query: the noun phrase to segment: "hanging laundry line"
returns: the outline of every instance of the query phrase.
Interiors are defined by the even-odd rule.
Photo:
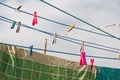
[[[53,50],[48,50],[48,49],[45,51],[50,52],[62,54],[71,55],[78,56],[82,56],[80,54],[76,54],[68,52],[57,51]],[[86,57],[98,58],[103,59],[107,59],[116,60],[120,60],[120,58],[116,58],[104,57],[96,56],[92,56],[86,55]],[[3,43],[0,42],[0,44],[6,45],[19,47],[24,48],[25,48],[29,49],[30,47],[18,45],[13,44]],[[31,49],[37,50],[44,51],[44,49],[38,48],[34,48],[34,47]]]
[[[14,8],[5,4],[0,2],[0,4],[4,4],[3,5],[12,9],[17,9],[15,8]],[[63,26],[68,26],[68,25],[54,21],[52,21],[58,24],[65,25]],[[49,20],[49,19],[38,16],[36,17],[41,18],[46,20],[51,21],[53,20]],[[32,14],[21,10],[21,12],[31,15],[34,15]],[[89,30],[84,29],[76,27],[78,29],[79,29],[90,32]],[[109,48],[111,47],[104,46],[97,44],[97,46],[101,46],[104,47]],[[120,50],[120,49],[112,48],[110,49]],[[87,43],[92,44],[90,43],[85,41],[85,43]],[[74,38],[70,38],[68,37],[66,38],[72,39]],[[97,33],[98,34],[102,35],[101,34],[101,33]],[[106,36],[110,37],[111,36],[105,35]],[[75,40],[80,41],[80,40],[75,39]],[[91,33],[94,33],[94,32],[93,32]],[[95,35],[96,33],[95,31],[95,33]],[[103,33],[103,35],[104,35],[104,34]],[[82,40],[81,39],[81,41],[82,41]],[[93,44],[94,44],[94,43],[93,42]],[[95,43],[95,45],[96,45],[96,44]]]
[[[43,0],[39,0],[46,4],[64,13],[74,18],[79,21],[84,23],[100,31],[116,39],[120,40],[120,38],[117,37],[99,28],[90,23],[88,23],[88,22],[77,17],[59,8]]]
[[[89,30],[77,27],[73,27],[76,29],[88,32],[102,36],[113,38],[115,38],[108,35],[96,32]],[[52,22],[56,24],[57,24],[68,27],[69,25],[59,22],[46,18],[45,17],[37,16],[39,18],[47,21]],[[0,4],[14,10],[16,10],[16,8],[10,6],[0,2]],[[32,16],[34,15],[30,13],[22,10],[18,10],[21,12],[25,14],[32,15]]]
[[[51,36],[54,36],[54,34],[52,33],[41,30],[33,28],[33,27],[28,26],[24,24],[20,24],[23,25],[21,26],[27,28],[38,31],[39,32],[41,32]],[[85,44],[85,46],[98,49],[107,51],[117,53],[119,53],[119,51],[112,50],[98,47]],[[57,35],[57,38],[70,42],[77,44],[81,45],[80,44],[82,43],[74,41],[67,38],[68,37],[62,37],[64,36]],[[1,16],[0,15],[0,20],[10,23],[14,22],[15,21]],[[3,19],[2,20],[2,18],[3,18]],[[6,21],[6,19],[7,19],[7,20]],[[91,44],[92,44],[92,43],[91,42]],[[95,44],[94,43],[94,45],[95,45]]]

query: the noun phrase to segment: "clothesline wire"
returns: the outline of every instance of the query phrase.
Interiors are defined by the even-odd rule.
[[[76,29],[88,32],[99,35],[107,37],[114,38],[108,35],[96,32],[85,29],[77,27],[74,28]],[[65,27],[69,26],[69,25],[59,22],[53,20],[43,17],[37,15],[38,18],[51,22],[64,26],[67,26]],[[10,6],[0,2],[1,5],[5,6],[14,10],[16,10],[16,8]],[[30,13],[22,10],[20,10],[20,12],[30,15],[32,15],[32,16],[34,15]]]
[[[22,24],[22,27],[28,28],[33,30],[37,30],[36,31],[44,33],[51,36],[54,36],[54,34],[52,33],[41,30],[28,26],[24,24]],[[118,53],[118,51],[107,49],[93,46],[85,44],[85,46],[89,47],[103,50],[111,52]],[[67,37],[65,37],[58,35],[57,38],[67,41],[77,44],[81,45],[80,44],[82,43],[74,41],[72,40],[68,40],[71,38],[67,39]],[[2,20],[9,23],[11,23],[15,20],[13,20],[0,16],[2,18],[0,20]],[[8,20],[3,20],[6,19]],[[2,19],[3,18],[5,19]],[[91,44],[92,44],[92,43],[91,42]],[[94,43],[94,45],[95,45],[95,44]]]
[[[76,54],[68,52],[64,52],[52,50],[45,50],[48,52],[58,53],[62,54],[71,55],[78,56],[82,56],[80,54]],[[116,60],[120,60],[119,58],[115,58],[105,57],[93,56],[86,55],[86,57],[91,57],[96,58],[107,59]],[[30,49],[28,48],[30,47],[18,45],[13,44],[3,43],[0,42],[0,44],[9,45],[10,46],[14,46],[24,48]],[[36,48],[33,47],[34,50],[37,50],[44,51],[44,49]]]
[[[46,4],[64,13],[74,18],[79,21],[84,23],[100,31],[110,36],[119,40],[120,40],[120,38],[117,37],[99,28],[90,23],[88,23],[88,22],[77,17],[59,8],[43,0],[39,0]]]
[[[38,16],[37,17],[50,21],[51,21],[55,23],[60,24],[66,26],[67,26],[69,25],[58,22],[45,18]],[[99,33],[94,32],[84,29],[76,27],[78,29],[85,30],[83,31],[91,32],[97,34],[103,35],[108,37],[112,37],[110,36]],[[94,45],[101,46],[107,48],[118,50],[120,50],[120,49],[113,48],[101,45],[97,44]],[[0,4],[4,5],[5,6],[15,10],[17,8],[14,8],[5,4],[0,2]],[[32,14],[21,10],[21,12],[31,15],[34,15]],[[79,40],[75,39],[74,40],[78,41],[82,41],[83,40]],[[87,43],[91,44],[90,42],[84,41]],[[66,37],[68,38],[73,40],[74,39],[72,38]],[[91,43],[93,44],[95,43]]]

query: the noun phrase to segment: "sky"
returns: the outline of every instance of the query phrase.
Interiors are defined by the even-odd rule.
[[[120,21],[120,14],[119,16],[120,11],[119,6],[120,8],[120,0],[73,0],[45,0],[46,2],[50,3],[71,14],[76,16],[81,19],[96,26],[96,27],[100,28],[109,33],[115,36],[120,38],[120,25],[119,27]],[[111,47],[120,49],[120,40],[113,38],[98,35],[84,31],[76,29],[74,29],[69,32],[67,32],[67,26],[65,26],[57,24],[38,18],[38,24],[34,26],[32,26],[32,22],[33,16],[25,14],[21,12],[18,12],[2,5],[0,5],[0,16],[6,17],[13,20],[18,21],[16,22],[21,21],[21,23],[32,27],[38,29],[53,33],[56,33],[63,36],[77,39],[94,43]],[[80,54],[80,44],[76,44],[63,40],[57,38],[57,40],[56,44],[52,45],[53,36],[47,35],[43,33],[37,32],[37,31],[22,27],[20,29],[20,33],[16,33],[15,31],[17,31],[15,29],[11,30],[10,28],[12,24],[0,20],[0,42],[5,43],[27,46],[33,45],[35,48],[39,48],[43,49],[44,47],[44,41],[46,37],[48,40],[47,45],[47,49],[53,50],[66,52],[70,52],[76,54]],[[15,8],[19,7],[18,6],[22,5],[21,11],[22,10],[33,14],[35,10],[39,16],[43,17],[59,22],[63,23],[68,25],[73,24],[77,27],[97,32],[104,34],[104,33],[98,30],[94,29],[90,26],[82,22],[77,20],[66,14],[60,11],[59,11],[52,7],[44,3],[39,0],[0,0],[0,2],[4,3]],[[118,53],[112,52],[107,51],[89,47],[85,46],[84,45],[84,50],[86,53],[86,55],[105,57],[117,58]],[[99,66],[109,67],[116,68],[120,68],[120,60],[112,60],[108,59],[94,58],[95,60],[94,65]],[[79,62],[80,56],[68,55],[62,54],[58,54],[47,52],[47,55],[50,55],[66,59],[73,61]],[[87,63],[90,64],[90,59],[91,58],[87,57]],[[105,28],[103,27],[114,24],[116,25]],[[37,52],[43,53],[43,51],[39,51]]]

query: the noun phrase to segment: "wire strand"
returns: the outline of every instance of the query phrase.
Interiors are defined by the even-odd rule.
[[[52,50],[45,50],[48,52],[58,53],[62,54],[71,55],[78,56],[82,56],[80,54],[76,54],[68,52],[64,52]],[[116,60],[120,60],[119,58],[115,58],[105,57],[93,56],[86,55],[86,57],[90,57],[103,59],[107,59]],[[3,43],[0,42],[0,44],[6,45],[19,47],[24,48],[28,48],[29,50],[29,47],[25,46],[17,45],[13,44]],[[35,50],[45,51],[43,50],[45,49],[36,48],[32,48]]]
[[[49,32],[46,32],[47,31],[39,30],[39,29],[35,29],[35,28],[28,26],[24,24],[21,24],[22,25],[22,27],[29,28],[30,29],[38,31],[38,32],[41,32],[50,35],[50,36],[54,36],[54,34]],[[109,51],[109,52],[115,52],[115,53],[118,53],[118,51],[115,51],[115,50],[109,50],[110,49],[100,48],[100,47],[95,47],[95,46],[87,45],[86,43],[85,46],[87,46],[87,47],[96,48],[96,49],[101,49],[101,50]],[[59,35],[58,36],[58,38],[69,42],[72,42],[72,43],[79,44],[80,45],[81,43],[80,42],[76,42],[77,41],[70,40],[64,37]],[[0,19],[0,20],[6,21],[6,22],[11,23],[15,20],[13,20],[0,16],[1,18],[4,18],[4,19]],[[4,19],[7,19],[7,20],[4,20]],[[8,21],[8,20],[10,20]],[[12,21],[10,22],[10,21]],[[93,44],[91,43],[91,44]],[[72,39],[72,38],[71,39]]]
[[[110,36],[119,40],[120,40],[120,38],[117,37],[99,28],[95,26],[94,25],[87,22],[69,13],[51,4],[43,0],[39,0],[50,6],[68,15],[80,21],[81,22],[82,22],[100,31]]]
[[[56,24],[59,24],[64,26],[68,26],[67,24],[63,24],[64,23],[57,22],[43,17],[44,17],[36,16],[45,20],[47,20],[56,23]],[[85,29],[79,28],[78,27],[75,27],[76,29],[83,30],[83,31],[87,31],[87,32],[95,33],[96,34],[104,36],[111,37],[107,35],[101,34],[101,33],[96,33],[96,32],[93,32]],[[95,45],[100,46],[107,48],[118,50],[120,51],[120,49],[112,48],[111,47],[108,47],[103,45],[95,44]],[[16,8],[13,8],[13,7],[7,5],[0,2],[0,4],[4,5],[5,6],[15,10]],[[21,12],[25,13],[30,15],[34,15],[30,13],[21,10]],[[86,43],[91,44],[90,42],[85,41]],[[77,40],[77,39],[74,39],[78,41],[82,41],[82,40]],[[69,38],[69,39],[72,39],[73,40],[73,38]],[[94,45],[94,43],[92,43]],[[68,38],[68,37],[67,37]]]
[[[77,27],[74,28],[76,29],[88,32],[99,35],[107,37],[114,38],[112,37],[111,36],[100,33],[92,31],[85,29]],[[59,22],[46,18],[45,17],[37,16],[38,18],[49,21],[50,22],[54,22],[52,23],[58,24],[63,26],[67,26],[65,27],[69,26],[69,25]],[[0,2],[1,5],[5,6],[14,10],[16,10],[16,8],[10,6]],[[34,15],[30,13],[22,10],[18,10],[21,12],[26,14],[31,15],[33,16]]]

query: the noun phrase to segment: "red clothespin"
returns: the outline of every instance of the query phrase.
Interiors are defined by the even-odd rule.
[[[57,33],[54,34],[54,35],[52,44],[56,44]]]
[[[90,66],[92,70],[94,62],[94,61],[95,60],[91,58],[90,61]]]
[[[38,23],[37,18],[37,12],[35,10],[33,19],[32,24],[33,26]]]
[[[80,52],[81,55],[79,64],[81,65],[79,66],[86,65],[87,65],[86,58],[84,50],[84,42],[82,42]]]
[[[19,33],[21,24],[21,21],[19,21],[17,26],[16,33]]]

